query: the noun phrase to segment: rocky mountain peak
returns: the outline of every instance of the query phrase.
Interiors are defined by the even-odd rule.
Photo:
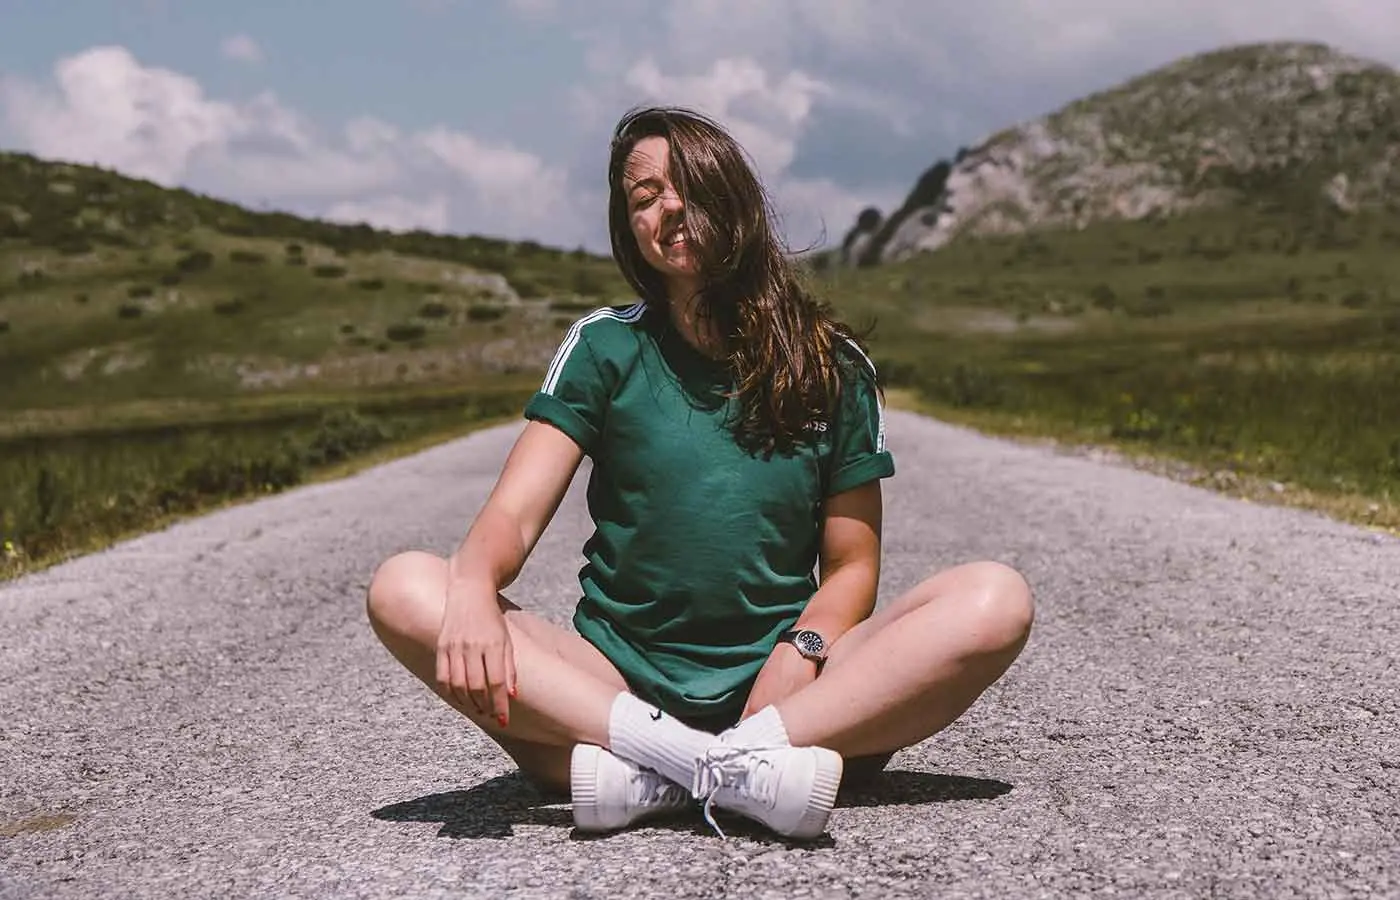
[[[1313,43],[1269,43],[1231,47],[1185,58],[1068,105],[1044,117],[1000,131],[949,161],[939,161],[924,173],[902,206],[887,218],[874,209],[865,210],[837,253],[849,265],[888,262],[939,248],[960,234],[1012,234],[1042,227],[1082,227],[1096,221],[1179,214],[1202,206],[1241,203],[1331,204],[1346,209],[1386,202],[1400,189],[1400,73],[1389,67]]]

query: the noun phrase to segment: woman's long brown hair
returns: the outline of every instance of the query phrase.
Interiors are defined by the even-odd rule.
[[[649,304],[665,310],[667,295],[664,279],[642,256],[630,228],[627,192],[623,179],[627,158],[639,140],[659,136],[670,142],[671,180],[681,199],[688,241],[700,260],[701,293],[696,311],[714,321],[725,344],[739,402],[735,433],[745,447],[766,453],[787,451],[810,436],[813,421],[833,421],[840,392],[838,345],[844,340],[859,343],[849,327],[834,318],[829,305],[813,296],[772,226],[773,215],[768,197],[740,146],[719,124],[698,112],[676,107],[649,107],[628,111],[615,128],[609,163],[609,227],[613,255],[628,283]]]

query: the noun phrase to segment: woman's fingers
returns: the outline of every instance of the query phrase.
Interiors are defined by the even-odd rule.
[[[515,664],[513,645],[510,641],[508,636],[507,640],[505,654],[506,676],[506,684],[508,696],[513,699],[518,695],[517,675]]]
[[[475,703],[469,689],[469,669],[468,656],[463,652],[462,648],[454,646],[447,651],[450,662],[449,688],[451,694],[456,701],[468,709],[475,709]]]
[[[507,727],[509,720],[509,699],[508,692],[509,676],[508,661],[513,654],[507,637],[503,643],[490,648],[486,657],[487,667],[487,686],[492,711],[500,727]]]
[[[470,697],[472,706],[478,714],[486,715],[491,713],[491,701],[487,686],[487,675],[485,663],[481,653],[477,648],[473,648],[466,653],[466,673],[467,691]]]
[[[478,716],[494,718],[501,727],[506,727],[509,720],[510,699],[515,690],[514,652],[504,618],[498,614],[494,621],[491,617],[475,621],[470,632],[462,627],[445,627],[438,646],[435,675],[444,692],[466,712]]]

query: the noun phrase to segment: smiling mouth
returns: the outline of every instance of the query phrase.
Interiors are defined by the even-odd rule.
[[[683,222],[677,222],[672,230],[666,231],[659,242],[664,246],[675,246],[681,244],[686,243],[688,238],[688,232]]]

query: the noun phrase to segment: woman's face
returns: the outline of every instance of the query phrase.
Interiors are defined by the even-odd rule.
[[[699,273],[699,258],[692,250],[684,223],[684,209],[680,198],[669,177],[670,147],[664,137],[648,137],[640,140],[629,155],[624,169],[623,182],[632,233],[643,259],[665,278],[673,296],[680,290],[691,288]]]

